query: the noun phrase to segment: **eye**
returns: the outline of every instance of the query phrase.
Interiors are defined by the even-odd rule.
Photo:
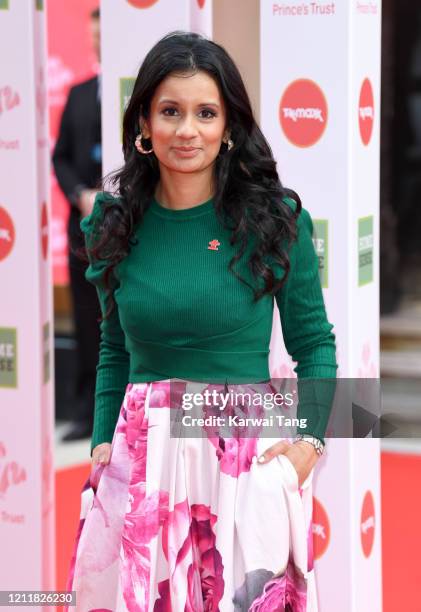
[[[165,108],[161,111],[164,116],[172,117],[176,115],[177,111],[178,110],[174,107],[168,107],[166,108]]]
[[[200,111],[200,113],[201,117],[205,119],[210,119],[216,117],[216,113],[213,110],[209,109],[204,109]]]

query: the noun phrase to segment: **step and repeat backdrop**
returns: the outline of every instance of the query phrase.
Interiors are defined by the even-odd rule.
[[[277,159],[282,182],[298,192],[314,221],[314,240],[328,315],[335,326],[340,377],[375,378],[379,375],[379,305],[378,301],[380,56],[381,0],[323,2],[252,0],[117,0],[101,4],[102,76],[103,174],[111,172],[122,164],[121,122],[139,66],[148,50],[162,36],[172,30],[196,30],[223,44],[237,61],[249,89],[256,115]],[[52,368],[51,359],[51,286],[48,235],[49,220],[47,123],[45,97],[45,16],[42,2],[33,0],[0,0],[0,45],[4,57],[10,57],[10,69],[2,66],[0,88],[0,161],[11,181],[0,181],[0,279],[4,288],[0,321],[0,395],[3,425],[0,431],[0,539],[8,544],[0,549],[0,566],[7,569],[0,579],[0,588],[19,588],[20,550],[31,546],[34,568],[26,567],[25,588],[41,588],[51,581],[51,499]],[[316,469],[313,493],[313,535],[320,610],[324,612],[381,610],[380,464],[378,440],[331,439]],[[293,365],[284,348],[277,310],[272,333],[270,365],[273,378],[294,377]],[[19,48],[14,43],[17,31],[21,33]]]
[[[315,247],[319,258],[320,276],[329,317],[335,327],[340,378],[375,378],[379,376],[379,234],[379,152],[381,15],[379,3],[371,2],[369,12],[365,4],[357,1],[324,3],[310,2],[285,2],[277,4],[262,1],[260,18],[260,104],[262,129],[268,135],[284,181],[296,189],[313,218]],[[314,538],[321,610],[381,610],[380,443],[378,439],[330,439],[327,451],[317,468],[314,490]],[[273,353],[274,372],[285,363],[276,349]]]
[[[0,52],[2,59],[0,73],[0,282],[1,289],[0,317],[0,590],[46,590],[55,588],[54,483],[53,450],[54,446],[53,347],[52,288],[50,248],[49,161],[49,141],[46,62],[46,22],[44,1],[38,0],[0,0]]]

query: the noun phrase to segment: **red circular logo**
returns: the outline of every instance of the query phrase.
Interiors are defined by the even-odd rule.
[[[319,558],[324,554],[330,543],[330,522],[326,510],[320,501],[313,496],[313,513],[312,517],[313,529],[313,542],[314,558],[315,560]]]
[[[10,253],[14,245],[15,237],[15,231],[12,219],[6,210],[0,206],[0,261],[6,258]]]
[[[370,141],[372,133],[374,120],[374,99],[372,87],[370,80],[367,78],[363,81],[360,92],[358,112],[360,135],[364,145],[368,145]]]
[[[360,526],[361,530],[360,532],[362,549],[365,556],[368,557],[371,553],[374,541],[375,527],[375,517],[374,500],[371,491],[367,491],[364,497],[361,512]]]
[[[48,251],[48,219],[47,206],[45,201],[42,206],[41,217],[41,240],[42,252],[44,260],[47,259]]]
[[[197,0],[199,8],[203,9],[201,8],[203,8],[205,4],[205,0]]]
[[[326,99],[322,90],[314,81],[307,79],[298,79],[289,84],[282,96],[279,107],[279,118],[282,129],[287,139],[294,145],[300,147],[309,147],[315,144],[322,136],[326,128],[328,116],[328,108]]]
[[[132,6],[136,8],[140,8],[143,9],[148,8],[155,4],[158,0],[127,0],[128,3]]]

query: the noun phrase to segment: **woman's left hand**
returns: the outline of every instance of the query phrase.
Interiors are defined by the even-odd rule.
[[[319,456],[314,447],[309,443],[305,441],[300,441],[292,443],[287,440],[282,440],[268,448],[258,459],[259,464],[267,463],[280,454],[285,454],[293,465],[298,475],[298,485],[301,486],[308,476],[318,460]]]

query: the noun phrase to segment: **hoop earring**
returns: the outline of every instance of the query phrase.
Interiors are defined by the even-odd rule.
[[[142,155],[147,155],[153,152],[153,147],[149,150],[144,149],[142,145],[142,132],[140,132],[137,136],[135,140],[135,146],[139,153],[144,154]]]

